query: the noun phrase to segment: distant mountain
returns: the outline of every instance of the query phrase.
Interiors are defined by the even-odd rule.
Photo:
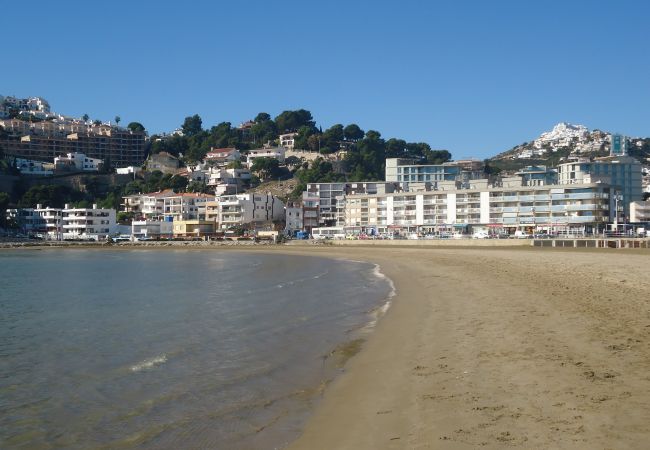
[[[507,169],[514,169],[533,164],[544,164],[552,166],[571,156],[595,157],[608,155],[610,148],[610,132],[599,130],[589,130],[586,126],[561,122],[554,126],[552,130],[543,133],[536,139],[530,142],[525,142],[497,155],[489,160],[495,165]],[[650,138],[634,138],[628,137],[628,153],[647,165],[650,161]]]

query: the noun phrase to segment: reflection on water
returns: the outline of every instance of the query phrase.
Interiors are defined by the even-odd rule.
[[[371,320],[369,312],[386,300],[391,290],[389,281],[373,273],[372,265],[304,257],[209,251],[149,250],[120,251],[98,250],[11,251],[0,254],[0,277],[5,285],[0,291],[0,448],[274,448],[297,434],[315,397],[338,369],[325,358],[340,342],[356,338],[349,333]]]

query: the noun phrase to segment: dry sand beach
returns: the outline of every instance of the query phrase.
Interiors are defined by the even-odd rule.
[[[334,257],[377,262],[396,285],[398,296],[359,354],[350,360],[343,375],[331,385],[300,438],[289,449],[452,449],[493,448],[646,449],[650,443],[650,284],[647,270],[650,252],[635,250],[572,251],[531,249],[312,248],[295,251]]]

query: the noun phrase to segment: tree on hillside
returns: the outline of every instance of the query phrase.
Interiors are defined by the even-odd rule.
[[[145,131],[145,127],[140,123],[138,122],[130,122],[127,126],[128,129],[134,132],[141,132]]]
[[[262,144],[277,139],[278,135],[278,130],[275,122],[271,118],[269,114],[261,112],[255,118],[255,123],[250,130],[253,138],[253,142],[257,144]]]
[[[279,167],[279,161],[274,158],[269,158],[263,157],[261,158],[256,158],[253,163],[250,169],[252,173],[254,173],[263,181],[270,179],[276,179],[280,176],[281,171]]]
[[[184,120],[182,127],[181,127],[184,135],[189,137],[195,135],[199,134],[202,130],[202,120],[198,114],[194,114],[196,115],[186,117]]]
[[[84,122],[88,122],[89,118],[90,118],[88,114],[84,114],[82,117],[82,118]]]
[[[356,141],[363,138],[365,134],[363,130],[359,126],[355,124],[351,124],[346,126],[343,131],[345,140]]]
[[[431,164],[441,164],[450,161],[452,156],[450,152],[446,150],[431,150],[423,152],[426,159],[426,163]]]
[[[258,113],[254,120],[255,123],[257,123],[269,121],[271,120],[271,116],[267,113],[265,112],[262,112]]]
[[[119,125],[120,120],[121,122],[121,117],[117,115],[116,115],[114,119],[114,120],[117,126],[118,125]]]
[[[307,150],[308,149],[314,150],[318,150],[318,140],[316,140],[316,145],[314,148],[314,142],[312,139],[312,146],[309,145],[309,141],[310,137],[315,135],[317,131],[314,127],[307,126],[303,126],[298,129],[297,134],[294,139],[294,148]]]
[[[324,132],[321,137],[320,147],[323,154],[333,153],[339,150],[340,144],[338,143],[344,140],[344,129],[343,125],[339,124],[335,124]]]
[[[293,111],[284,111],[274,119],[278,130],[280,133],[297,131],[300,127],[309,127],[315,130],[315,123],[310,112],[303,109]]]
[[[378,180],[384,179],[385,157],[385,150],[386,144],[378,131],[370,130],[365,134],[365,138],[357,142],[355,151],[348,152],[345,160],[349,171],[351,181]]]

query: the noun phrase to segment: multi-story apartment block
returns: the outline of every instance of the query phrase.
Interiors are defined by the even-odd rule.
[[[41,237],[50,240],[61,240],[62,236],[62,209],[58,208],[43,207],[40,203],[34,208],[25,208],[11,209],[7,210],[7,219],[15,224],[23,233],[39,235]]]
[[[316,192],[304,191],[302,195],[303,223],[303,230],[311,232],[312,229],[320,226],[319,220],[320,214],[320,195]]]
[[[642,166],[635,158],[624,155],[598,158],[592,161],[585,159],[579,159],[558,165],[558,183],[564,185],[601,182],[611,185],[615,191],[616,197],[612,196],[612,201],[619,200],[622,206],[622,214],[628,219],[630,215],[630,203],[643,200],[642,187]]]
[[[164,191],[145,194],[136,194],[123,197],[123,201],[121,205],[123,211],[134,213],[137,218],[157,219],[163,217],[165,210],[165,198],[178,195],[170,189]]]
[[[205,220],[205,203],[214,199],[214,196],[197,193],[182,193],[163,197],[163,214],[166,220],[178,221],[181,220]]]
[[[479,183],[477,188],[414,192],[403,192],[378,195],[352,195],[347,197],[345,226],[373,228],[380,232],[386,232],[392,229],[402,229],[406,231],[428,231],[435,232],[465,229],[471,226],[511,232],[518,230],[544,230],[549,232],[570,228],[590,232],[602,229],[611,219],[610,210],[611,186],[600,183],[576,185],[561,185],[525,186],[523,179],[518,186],[503,187]]]
[[[303,207],[299,204],[288,203],[285,209],[285,227],[284,232],[288,235],[294,235],[296,232],[304,230],[304,224],[303,220],[304,216]]]
[[[306,191],[303,195],[303,206],[307,208],[305,212],[305,219],[308,212],[312,213],[318,211],[318,224],[314,226],[342,226],[344,222],[345,212],[345,201],[346,195],[361,194],[375,194],[395,191],[398,187],[396,183],[388,182],[342,182],[338,183],[308,183]],[[315,200],[318,199],[318,207],[305,206],[306,202]]]
[[[72,208],[67,204],[62,212],[62,219],[63,239],[90,239],[101,240],[114,233],[117,228],[116,223],[116,211],[112,209],[98,208],[96,204],[91,208]]]
[[[436,232],[465,229],[471,226],[511,232],[518,230],[545,230],[550,232],[560,229],[579,229],[585,233],[601,229],[610,221],[610,202],[611,186],[600,183],[576,185],[561,185],[525,186],[522,179],[519,186],[499,187],[489,186],[485,183],[478,183],[476,188],[415,192],[404,192],[373,195],[352,195],[347,197],[345,226],[373,228],[379,232],[387,232],[393,229]]]
[[[451,181],[455,181],[466,182],[470,180],[484,178],[483,163],[477,160],[462,160],[433,165],[429,165],[415,164],[413,160],[398,158],[387,158],[385,165],[385,179],[387,182],[410,183],[421,183],[426,182],[434,184],[438,182]]]
[[[269,223],[275,221],[280,221],[284,219],[284,203],[278,198],[270,194],[246,193],[248,194],[226,195],[220,196],[216,199],[218,203],[218,218],[217,220],[219,229],[224,230],[237,226],[262,223]]]
[[[49,161],[61,154],[76,153],[82,153],[91,158],[96,158],[110,162],[112,167],[118,167],[132,165],[141,165],[145,155],[146,133],[104,124],[98,125],[88,124],[78,121],[46,121],[34,123],[17,119],[0,120],[0,126],[6,130],[6,136],[0,143],[4,147],[7,154],[20,157],[44,161]]]

